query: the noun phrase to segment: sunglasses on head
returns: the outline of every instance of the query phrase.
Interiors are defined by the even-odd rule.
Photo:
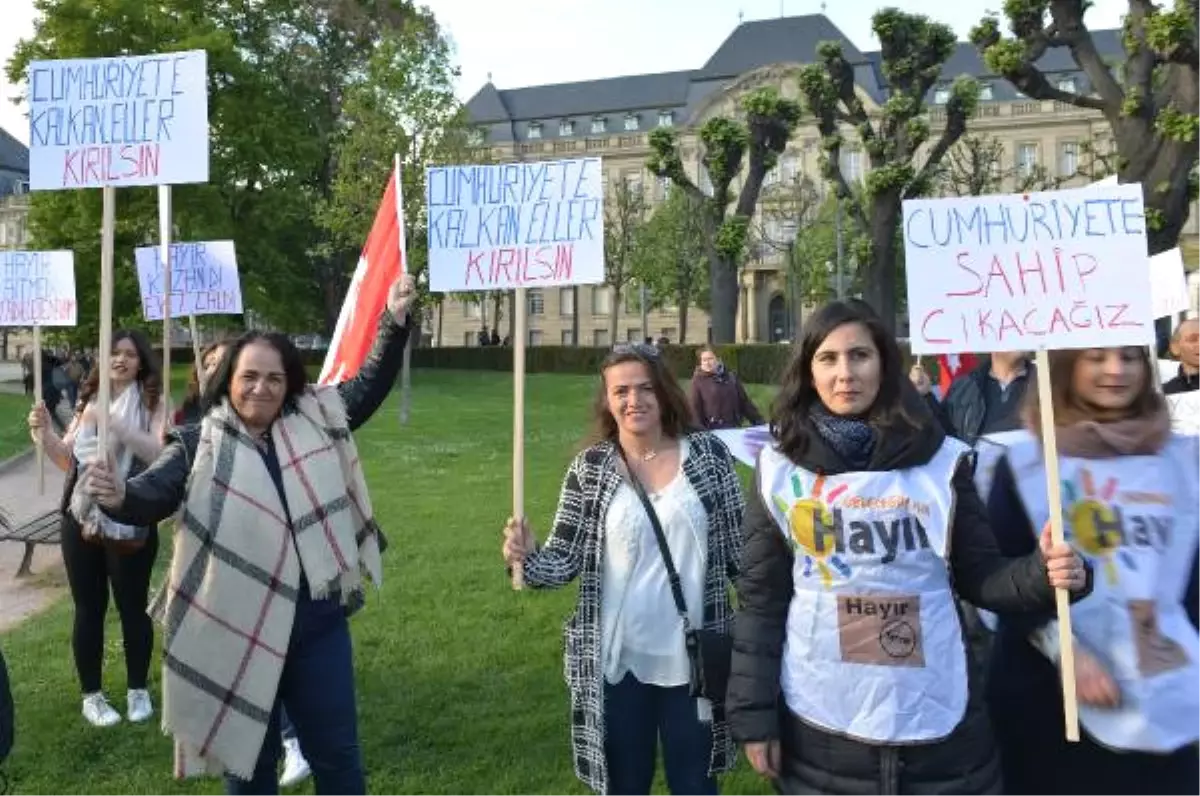
[[[612,347],[611,354],[618,356],[633,354],[647,359],[656,360],[659,356],[659,350],[654,346],[649,344],[637,342],[625,342],[616,344]]]

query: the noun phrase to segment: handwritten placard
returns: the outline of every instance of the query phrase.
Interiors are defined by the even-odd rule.
[[[1151,291],[1153,315],[1155,319],[1187,312],[1189,308],[1189,299],[1182,255],[1180,248],[1175,248],[1150,258]]]
[[[30,124],[30,189],[51,190],[109,186],[129,186],[207,182],[209,177],[206,54],[203,50],[140,56],[31,62],[27,71]]]
[[[233,241],[220,241],[176,243],[170,246],[171,271],[170,315],[175,318],[190,315],[242,314],[243,308],[236,257]],[[144,318],[148,320],[162,320],[166,306],[164,270],[161,263],[159,246],[136,248],[135,256]]]
[[[925,354],[970,351],[998,351],[1146,345],[1154,341],[1153,316],[1141,185],[1125,184],[1052,192],[904,201],[903,220],[912,351]]]
[[[0,326],[75,326],[77,322],[77,305],[72,251],[10,251],[0,251]]]
[[[1171,415],[1173,429],[1181,434],[1200,435],[1200,392],[1196,391],[1166,396]]]
[[[604,283],[604,213],[600,158],[586,158],[559,161],[435,167],[427,169],[427,194],[430,289],[435,292],[480,291],[563,285]]]

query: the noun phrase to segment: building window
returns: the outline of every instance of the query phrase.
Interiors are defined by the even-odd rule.
[[[627,189],[632,196],[637,196],[641,194],[642,190],[642,175],[637,172],[632,172],[624,175],[623,178]]]
[[[528,125],[527,134],[527,139],[541,139],[542,135],[542,126],[540,122],[533,122]]]
[[[560,122],[559,129],[559,136],[562,137],[574,136],[574,122],[569,120],[564,120]]]
[[[660,197],[664,199],[668,198],[672,189],[672,180],[668,177],[659,177],[657,181]]]
[[[784,184],[790,184],[796,181],[800,171],[798,157],[794,152],[789,152],[784,154],[780,161],[780,176]]]
[[[593,286],[591,290],[591,311],[592,315],[607,315],[611,313],[612,301],[611,292],[607,286]]]
[[[543,345],[543,331],[536,329],[530,329],[528,332],[528,347],[535,347]]]
[[[591,133],[596,134],[601,134],[605,133],[607,129],[606,118],[602,117],[594,117],[591,122]]]
[[[485,140],[485,136],[484,131],[480,128],[472,128],[468,133],[468,145],[474,147],[482,146]]]
[[[673,343],[678,342],[676,338],[677,336],[677,332],[675,328],[669,327],[665,327],[660,330],[660,336]]]
[[[467,299],[462,302],[463,318],[468,319],[479,319],[481,316],[481,306],[478,301]]]
[[[1063,177],[1072,177],[1076,175],[1078,171],[1078,163],[1079,147],[1077,142],[1071,141],[1060,143],[1059,160],[1059,174]]]
[[[660,111],[658,115],[658,127],[669,127],[673,126],[673,111]]]
[[[609,330],[605,329],[597,329],[592,332],[593,340],[593,346],[601,348],[607,348],[611,346]]]
[[[561,345],[566,346],[574,346],[575,343],[573,330],[569,329],[561,331]]]
[[[935,88],[934,97],[934,103],[938,105],[946,105],[950,97],[950,87],[942,85]]]
[[[994,97],[992,84],[988,83],[983,83],[980,87],[979,99],[985,101],[993,100]]]
[[[1062,77],[1057,82],[1057,88],[1061,91],[1072,94],[1076,93],[1076,81],[1074,77]]]
[[[1018,146],[1017,155],[1017,169],[1020,176],[1025,177],[1031,176],[1038,165],[1038,146],[1034,143],[1023,143]]]
[[[541,289],[534,288],[527,291],[527,311],[529,316],[539,316],[544,314],[544,297]]]
[[[863,177],[862,160],[862,152],[855,150],[842,150],[840,157],[840,166],[843,177],[849,183],[860,181]]]
[[[575,315],[575,288],[559,288],[559,297],[560,315],[564,317],[571,317]]]
[[[780,166],[777,162],[776,166],[771,169],[764,175],[763,184],[764,188],[778,184],[780,180]]]
[[[478,339],[477,332],[468,331],[463,333],[463,347],[477,347]]]
[[[625,314],[630,315],[639,314],[641,311],[641,290],[639,286],[631,283],[627,286],[624,296],[624,310]]]
[[[643,339],[643,334],[640,327],[629,327],[626,331],[626,342],[641,342]]]
[[[635,131],[639,129],[639,117],[635,114],[627,114],[624,119],[624,129],[627,131]]]

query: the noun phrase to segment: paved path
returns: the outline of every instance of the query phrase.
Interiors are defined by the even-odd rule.
[[[33,575],[19,580],[14,577],[24,552],[24,544],[17,542],[0,542],[0,630],[7,629],[47,606],[65,592],[65,580],[59,546],[37,545],[32,565]],[[5,462],[0,462],[0,507],[14,524],[20,525],[46,513],[56,511],[64,488],[64,474],[50,463],[46,462],[44,491],[39,495],[36,457],[27,453]]]

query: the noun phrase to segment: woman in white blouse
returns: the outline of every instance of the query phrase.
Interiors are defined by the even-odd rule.
[[[716,659],[730,630],[729,586],[740,557],[740,528],[743,500],[729,451],[714,435],[692,431],[687,399],[652,345],[617,345],[603,363],[595,407],[597,440],[575,457],[567,472],[550,536],[539,548],[526,522],[510,519],[505,529],[504,558],[510,567],[523,566],[524,583],[533,588],[557,588],[580,579],[577,609],[565,628],[565,660],[571,700],[574,761],[578,778],[599,793],[646,794],[653,780],[660,736],[667,782],[672,793],[704,794],[718,792],[714,776],[736,762],[721,705],[696,694],[724,694],[714,673],[729,662]],[[684,640],[693,627],[708,636],[704,669],[711,677],[705,688],[693,671],[697,661]],[[678,573],[684,620],[668,574],[672,567]],[[656,519],[671,556],[670,568],[664,558],[655,527]]]

